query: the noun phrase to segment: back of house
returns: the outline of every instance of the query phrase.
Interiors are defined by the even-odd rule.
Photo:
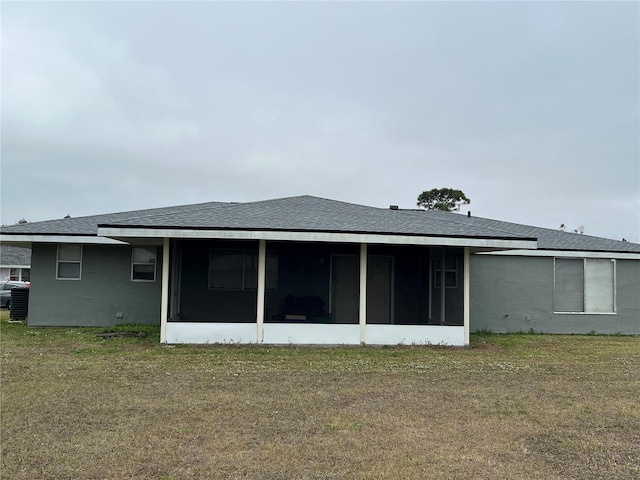
[[[33,326],[102,326],[124,323],[161,324],[161,342],[171,343],[364,344],[429,344],[468,345],[470,332],[483,329],[499,332],[528,331],[555,333],[603,333],[640,334],[640,245],[636,244],[446,212],[377,208],[306,196],[243,203],[208,203],[71,218],[1,227],[1,244],[31,249],[29,324]]]

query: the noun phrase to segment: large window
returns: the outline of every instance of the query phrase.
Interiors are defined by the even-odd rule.
[[[228,249],[211,249],[209,265],[209,288],[219,290],[256,290],[258,277],[258,250]],[[277,290],[277,280],[278,264],[276,252],[268,252],[266,256],[266,289],[272,291]]]
[[[131,277],[132,281],[142,281],[153,282],[156,278],[156,263],[157,251],[156,247],[134,247],[132,250],[132,270]]]
[[[559,313],[615,313],[616,309],[615,300],[615,260],[609,259],[593,259],[555,258],[555,281],[554,310]]]
[[[73,280],[79,280],[81,277],[82,251],[82,245],[59,244],[58,246],[57,257],[57,268],[56,279]]]

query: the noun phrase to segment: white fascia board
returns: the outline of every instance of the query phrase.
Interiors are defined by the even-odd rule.
[[[589,251],[580,251],[550,250],[508,250],[504,251],[478,252],[475,255],[490,255],[513,256],[549,257],[591,258],[616,259],[623,259],[640,260],[640,253],[626,252],[611,252]]]
[[[2,234],[0,237],[0,242],[14,245],[36,243],[61,243],[84,244],[96,244],[119,245],[126,244],[126,242],[114,239],[97,236],[92,236],[88,235],[84,236],[50,235],[18,235]]]
[[[533,249],[537,248],[537,242],[531,240],[442,237],[348,233],[324,232],[259,231],[227,230],[159,229],[131,228],[115,227],[99,227],[98,236],[117,238],[142,237],[153,238],[166,237],[170,238],[255,240],[348,243],[384,244],[401,245],[429,245],[467,247],[499,248],[510,249]]]

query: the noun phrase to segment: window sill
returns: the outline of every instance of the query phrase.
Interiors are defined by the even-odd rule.
[[[559,315],[598,315],[613,316],[617,315],[617,312],[558,312],[554,311],[553,313]]]

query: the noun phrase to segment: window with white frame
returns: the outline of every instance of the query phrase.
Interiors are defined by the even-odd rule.
[[[30,268],[10,268],[9,280],[14,281],[21,281],[26,282],[30,281]]]
[[[228,249],[211,249],[209,261],[209,288],[217,290],[256,290],[258,277],[258,250]],[[277,280],[278,264],[276,251],[266,253],[266,289],[272,291],[277,290]]]
[[[452,255],[447,255],[445,258],[445,288],[457,288],[457,257]],[[440,288],[441,284],[441,259],[439,258],[434,259],[434,284],[435,288]]]
[[[579,313],[610,314],[616,312],[616,264],[614,259],[586,258],[555,258],[554,267],[554,311],[558,313]]]
[[[152,282],[156,280],[156,269],[157,247],[132,247],[132,257],[131,280],[134,281],[141,281]]]
[[[81,245],[63,244],[59,244],[57,251],[57,261],[56,278],[64,280],[79,280],[81,277],[83,248]]]

